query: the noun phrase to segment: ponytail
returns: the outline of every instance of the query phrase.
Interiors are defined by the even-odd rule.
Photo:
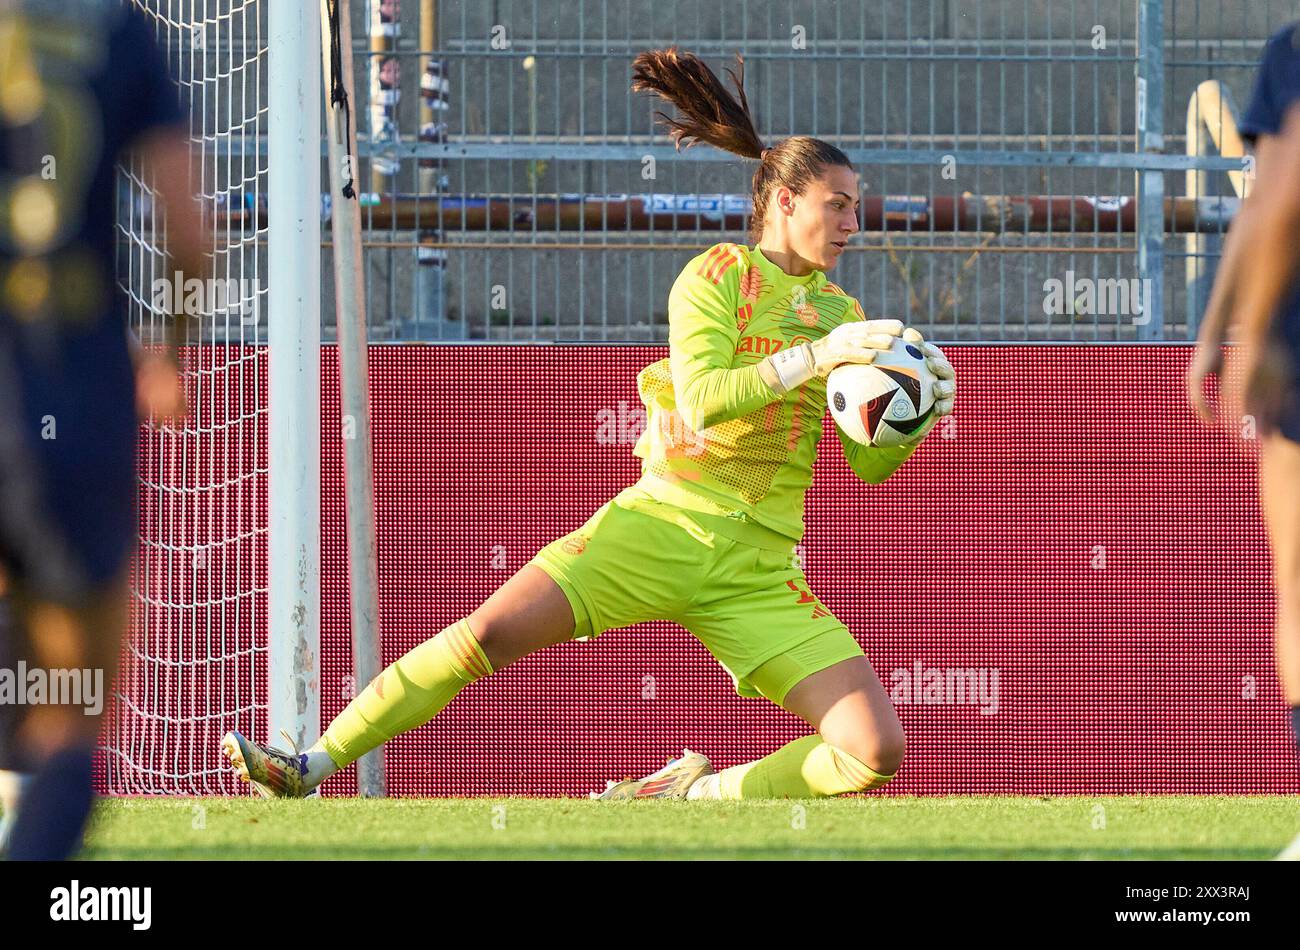
[[[703,142],[747,158],[759,159],[764,147],[755,128],[743,86],[744,72],[743,58],[737,54],[738,73],[728,68],[726,72],[736,91],[734,98],[718,78],[695,54],[672,48],[643,52],[634,59],[632,90],[636,92],[648,91],[675,105],[683,117],[675,120],[662,112],[655,113],[668,128],[670,135],[678,149]]]
[[[695,54],[673,47],[643,52],[633,60],[633,92],[649,92],[674,105],[681,115],[678,119],[656,111],[678,149],[703,142],[745,158],[758,159],[760,163],[752,182],[753,214],[750,233],[756,242],[761,238],[769,199],[775,188],[784,185],[798,196],[832,164],[853,168],[843,151],[824,141],[807,136],[794,136],[765,148],[756,128],[744,88],[744,60],[737,54],[738,71],[725,70],[735,90],[734,97],[712,71]]]

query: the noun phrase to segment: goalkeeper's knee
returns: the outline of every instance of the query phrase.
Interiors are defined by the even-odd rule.
[[[865,791],[882,787],[895,776],[903,760],[906,743],[901,730],[891,735],[863,737],[854,742],[847,742],[841,737],[838,745],[825,740],[831,764],[848,791]]]
[[[897,771],[882,772],[869,766],[860,759],[834,746],[826,745],[835,771],[842,784],[832,794],[841,794],[866,791],[879,788],[889,782],[895,775]]]

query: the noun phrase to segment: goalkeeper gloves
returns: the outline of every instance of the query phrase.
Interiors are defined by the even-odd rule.
[[[934,418],[940,418],[953,412],[956,391],[955,370],[939,348],[933,344],[925,342],[921,332],[908,327],[902,334],[903,340],[917,346],[924,355],[927,368],[937,377],[932,390],[935,406]]]
[[[941,417],[952,414],[956,392],[955,370],[939,348],[933,344],[925,342],[921,333],[909,327],[902,334],[904,341],[917,347],[924,354],[926,366],[936,378],[932,386],[934,408],[927,422],[916,430],[902,445],[908,446],[920,444]]]
[[[895,340],[903,330],[902,322],[895,319],[856,321],[842,324],[820,339],[772,355],[760,364],[760,376],[779,394],[784,394],[816,376],[826,376],[834,367],[844,363],[867,364],[873,362],[878,352],[890,350]]]
[[[901,334],[904,341],[917,346],[924,355],[927,368],[937,377],[932,392],[935,404],[934,420],[953,413],[956,388],[954,368],[938,347],[924,341],[923,334],[912,328],[904,329],[901,321],[894,319],[849,322],[839,326],[819,340],[773,354],[760,364],[760,374],[773,390],[782,395],[816,376],[826,376],[834,367],[844,363],[868,364],[874,361],[878,352],[891,349],[895,338]],[[929,427],[924,427],[917,432],[922,438]]]

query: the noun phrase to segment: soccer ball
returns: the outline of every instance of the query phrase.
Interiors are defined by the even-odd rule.
[[[934,411],[933,385],[937,378],[925,365],[925,357],[920,348],[899,338],[890,350],[880,352],[872,364],[842,364],[831,370],[827,380],[827,398],[833,418],[842,431],[853,441],[872,447],[896,446],[910,439],[914,433],[929,421]]]

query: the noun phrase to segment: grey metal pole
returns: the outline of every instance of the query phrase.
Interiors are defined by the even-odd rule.
[[[1164,338],[1164,251],[1165,235],[1164,212],[1164,173],[1155,169],[1138,172],[1138,273],[1143,282],[1145,307],[1137,326],[1137,338],[1146,342]],[[1137,106],[1137,148],[1142,154],[1163,153],[1164,58],[1163,0],[1139,0],[1138,23]]]
[[[1184,239],[1185,258],[1184,267],[1184,281],[1186,297],[1186,324],[1189,339],[1195,339],[1198,332],[1200,320],[1206,308],[1216,269],[1208,253],[1211,243],[1206,236],[1197,232],[1187,233]],[[1206,142],[1215,138],[1201,117],[1205,114],[1205,104],[1202,100],[1203,95],[1209,96],[1213,81],[1205,81],[1198,86],[1189,101],[1185,124],[1186,154],[1197,156],[1207,153]],[[1184,195],[1197,200],[1209,194],[1209,174],[1197,169],[1189,169],[1184,175]],[[1214,95],[1215,105],[1219,104],[1218,95]]]
[[[446,140],[436,132],[445,116],[445,97],[442,86],[449,81],[441,61],[433,56],[438,44],[437,20],[438,13],[436,0],[420,0],[420,48],[421,102],[419,115],[422,141],[427,131],[433,133],[435,139]],[[444,302],[445,250],[422,246],[417,249],[415,265],[416,307],[412,323],[413,336],[445,338]],[[426,160],[419,170],[419,191],[423,196],[442,192],[441,182],[445,181],[442,161]],[[441,236],[434,223],[423,223],[419,233],[421,243],[438,241]]]
[[[349,0],[321,0],[322,61],[327,100],[326,107],[332,225],[332,238],[342,416],[339,429],[344,447],[354,681],[359,691],[381,671],[376,534],[368,385],[368,344],[362,264],[361,217],[356,188],[355,129],[350,116],[354,99]],[[358,794],[362,797],[383,797],[385,793],[383,748],[379,748],[357,761]],[[338,103],[329,92],[339,83],[346,100]],[[338,36],[332,36],[331,3],[336,7]],[[335,55],[340,75],[334,75]]]
[[[320,92],[317,47],[319,11],[315,4],[270,3],[268,26],[268,212],[276,222],[268,230],[269,294],[269,566],[268,723],[272,741],[283,729],[300,749],[315,741],[320,729],[320,267],[318,248],[321,236],[320,195]]]

